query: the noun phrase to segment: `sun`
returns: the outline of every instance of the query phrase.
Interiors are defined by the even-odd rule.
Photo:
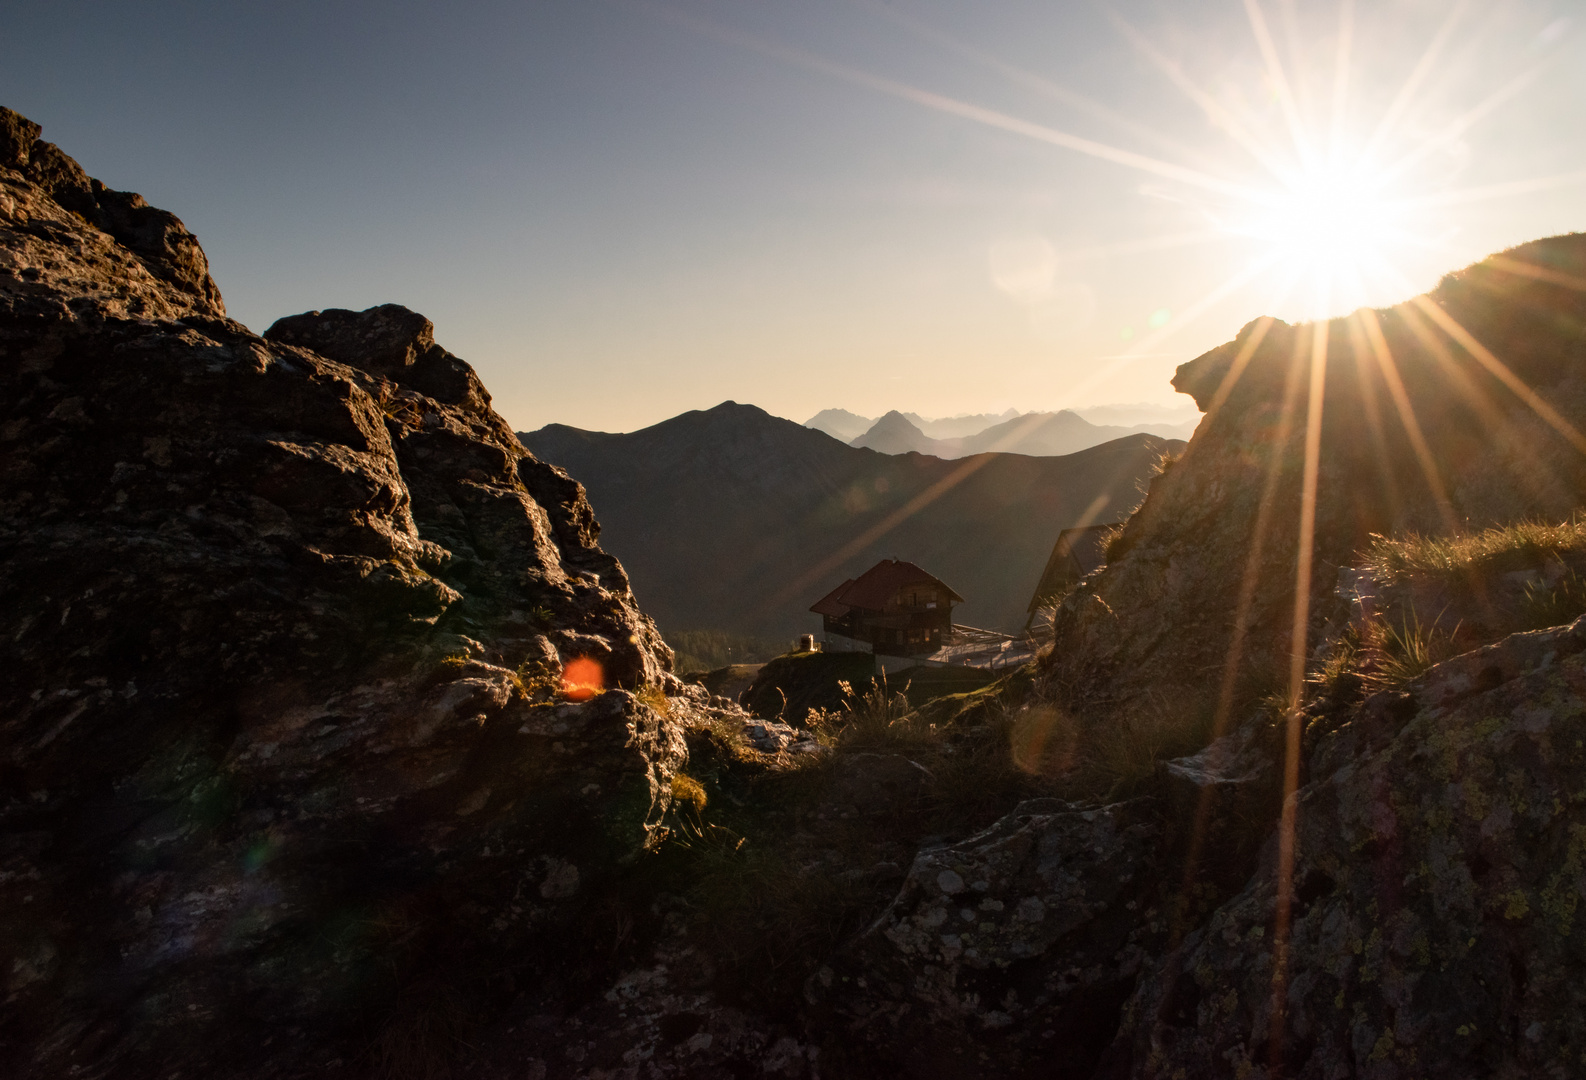
[[[1272,245],[1290,260],[1330,268],[1362,251],[1382,246],[1393,223],[1391,210],[1373,186],[1348,173],[1319,170],[1300,179],[1296,184],[1273,199],[1271,206],[1257,207],[1251,231],[1255,237]]]
[[[1349,303],[1358,286],[1389,261],[1406,236],[1412,223],[1406,201],[1391,194],[1380,170],[1363,161],[1344,166],[1322,164],[1303,170],[1274,190],[1253,196],[1224,226],[1229,234],[1250,239],[1278,277],[1288,280],[1303,294],[1309,294],[1318,316],[1340,302]]]

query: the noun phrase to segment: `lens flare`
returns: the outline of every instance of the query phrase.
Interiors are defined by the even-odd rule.
[[[605,688],[603,668],[599,662],[589,657],[579,657],[565,663],[561,678],[561,689],[563,696],[572,701],[587,701],[602,692]]]

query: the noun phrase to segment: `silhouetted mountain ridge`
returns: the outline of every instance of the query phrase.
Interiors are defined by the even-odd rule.
[[[1179,444],[1140,434],[1060,458],[993,453],[953,462],[922,454],[894,455],[844,445],[819,431],[775,417],[754,406],[726,402],[626,434],[593,432],[556,424],[518,436],[537,456],[572,470],[586,487],[603,525],[602,543],[620,556],[645,606],[665,629],[715,628],[750,633],[791,633],[811,627],[807,606],[834,584],[891,555],[923,564],[967,597],[962,622],[1016,629],[1057,533],[1090,513],[1090,521],[1116,521],[1139,501],[1141,485],[1159,457]]]

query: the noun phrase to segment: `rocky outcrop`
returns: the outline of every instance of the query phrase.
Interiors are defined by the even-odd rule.
[[[149,206],[139,194],[109,190],[53,144],[40,140],[41,127],[7,109],[0,108],[0,167],[8,170],[0,205],[8,225],[0,254],[13,279],[6,292],[13,298],[28,297],[36,303],[66,305],[80,315],[92,308],[123,317],[167,318],[186,313],[223,317],[226,310],[198,241],[172,213]]]
[[[168,1072],[284,1075],[310,1062],[365,1053],[475,1006],[481,988],[543,979],[567,957],[567,927],[590,917],[619,867],[652,844],[684,746],[679,721],[654,688],[670,680],[670,653],[636,605],[620,565],[598,547],[598,527],[580,485],[522,449],[469,366],[434,343],[429,321],[400,307],[318,312],[280,321],[262,338],[227,318],[197,242],[173,216],[93,181],[24,119],[0,109],[0,612],[0,975],[5,981],[0,1058],[7,1076]],[[599,665],[584,691],[561,693],[562,665],[578,658]]]
[[[990,828],[957,844],[928,847],[917,855],[898,898],[862,939],[817,973],[807,989],[812,1003],[830,1026],[843,1031],[839,1075],[1088,1077],[1111,1036],[1119,1010],[1140,972],[1157,954],[1167,925],[1158,907],[1157,828],[1140,805],[1083,807],[1048,799],[1026,802]]]
[[[1071,689],[1073,705],[1116,720],[1169,699],[1181,715],[1237,720],[1261,697],[1285,686],[1295,603],[1308,415],[1320,411],[1310,602],[1310,645],[1326,621],[1348,616],[1333,594],[1339,567],[1351,566],[1373,533],[1473,531],[1530,516],[1559,520],[1581,506],[1586,480],[1586,309],[1586,234],[1531,243],[1449,276],[1432,293],[1396,307],[1306,327],[1259,319],[1230,342],[1179,368],[1173,384],[1209,412],[1182,457],[1151,482],[1148,497],[1109,549],[1110,565],[1061,605],[1051,663]],[[1319,410],[1309,409],[1314,357],[1322,396]],[[1531,388],[1532,401],[1511,389],[1514,379]]]
[[[1298,792],[1296,858],[1291,887],[1291,928],[1277,943],[1276,844],[1248,886],[1197,930],[1143,984],[1129,1005],[1113,1063],[1116,1075],[1144,1077],[1363,1077],[1570,1076],[1580,1072],[1586,997],[1579,977],[1586,935],[1578,910],[1586,891],[1586,751],[1586,624],[1586,618],[1567,628],[1521,635],[1439,665],[1401,691],[1378,694],[1335,729],[1316,734],[1311,783]]]

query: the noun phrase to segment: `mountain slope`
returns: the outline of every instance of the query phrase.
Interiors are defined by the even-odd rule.
[[[888,556],[908,558],[938,575],[967,598],[958,615],[969,624],[1016,629],[1057,533],[1088,515],[1095,522],[1117,520],[1138,502],[1140,485],[1161,455],[1179,444],[1139,434],[1063,458],[992,454],[951,462],[923,455],[889,455],[842,445],[822,433],[728,401],[712,409],[687,413],[638,432],[615,435],[553,425],[519,436],[535,455],[572,471],[586,485],[604,526],[602,544],[621,558],[645,607],[665,629],[713,628],[786,635],[812,626],[807,606],[835,584]]]

